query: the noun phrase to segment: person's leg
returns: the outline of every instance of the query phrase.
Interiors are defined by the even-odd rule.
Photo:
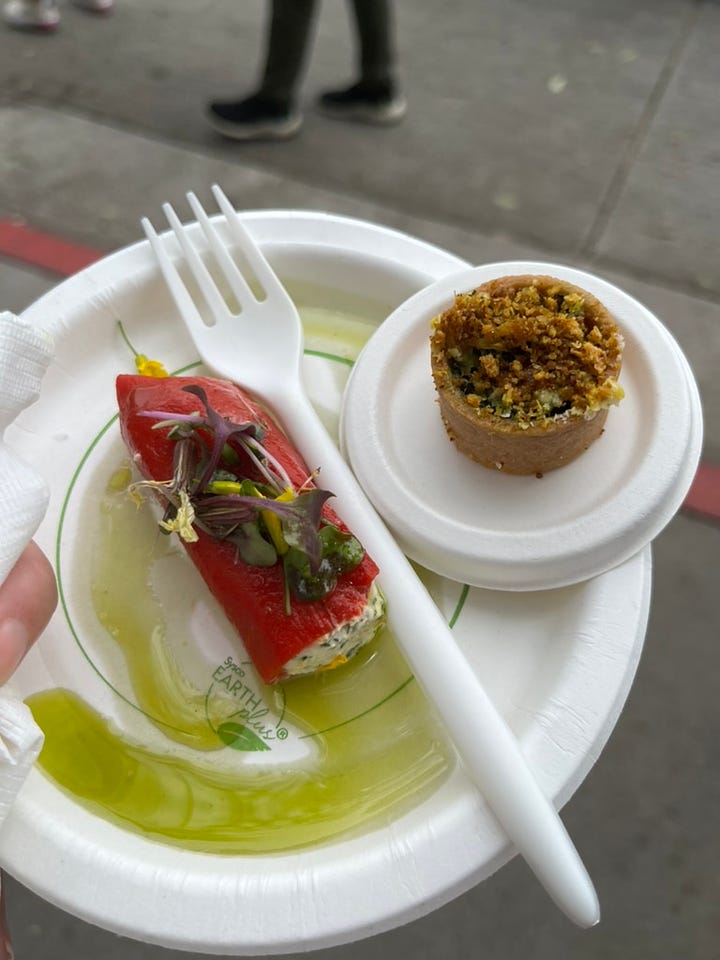
[[[259,87],[255,93],[240,100],[212,102],[209,106],[209,119],[213,127],[223,135],[236,140],[265,139],[284,139],[294,135],[301,126],[302,116],[296,104],[297,92],[305,64],[317,6],[316,0],[272,0],[266,28],[266,54]]]
[[[270,15],[265,62],[259,93],[267,98],[292,104],[296,96],[302,73],[306,63],[311,31],[314,24],[317,5],[316,0],[273,0]]]
[[[394,81],[396,61],[394,25],[394,15],[390,0],[353,0],[352,7],[356,26],[358,42],[358,72],[360,80],[368,84],[380,84]]]
[[[58,27],[60,20],[60,13],[56,0],[7,0],[3,9],[3,18],[6,24],[15,28],[28,30],[51,31]]]
[[[398,122],[406,112],[406,102],[399,89],[396,74],[395,24],[392,0],[351,0],[357,35],[357,62],[358,82],[347,88],[327,92],[320,97],[318,103],[323,112],[338,118],[385,124]]]

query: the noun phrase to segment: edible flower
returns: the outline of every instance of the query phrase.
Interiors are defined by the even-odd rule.
[[[282,533],[282,525],[278,515],[269,510],[263,510],[261,514],[266,525],[268,532],[279,555],[281,556],[288,552],[289,546]],[[292,502],[295,498],[295,493],[292,488],[288,487],[280,495],[275,498],[276,502]]]
[[[180,500],[180,504],[173,518],[169,520],[162,520],[159,524],[162,529],[169,533],[175,532],[186,542],[196,542],[199,536],[193,526],[195,515],[194,508],[188,494],[185,490],[180,490],[179,494]]]
[[[142,376],[146,376],[156,378],[163,378],[169,376],[161,362],[150,359],[143,354],[135,354],[134,362],[138,372]]]
[[[122,322],[118,320],[117,325],[120,333],[125,343],[133,354],[135,365],[139,375],[157,378],[166,378],[168,374],[162,363],[158,361],[150,359],[145,355],[138,352],[130,341],[125,330]]]

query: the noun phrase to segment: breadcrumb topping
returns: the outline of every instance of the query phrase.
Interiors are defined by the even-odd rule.
[[[624,341],[610,315],[596,299],[573,285],[548,278],[522,278],[536,281],[513,287],[509,277],[469,292],[456,295],[453,305],[432,322],[431,350],[444,356],[447,382],[436,387],[453,387],[481,417],[497,416],[515,421],[521,426],[571,416],[588,416],[621,400],[624,394],[616,379],[620,366]]]

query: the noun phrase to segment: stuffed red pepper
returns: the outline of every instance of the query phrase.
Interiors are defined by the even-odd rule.
[[[378,568],[326,501],[333,495],[318,487],[304,462],[273,418],[237,386],[227,381],[200,377],[152,377],[121,375],[116,379],[121,433],[142,479],[131,487],[135,494],[152,489],[165,509],[159,527],[179,536],[192,561],[238,633],[260,676],[268,683],[342,664],[374,636],[384,620],[384,601],[376,582]]]

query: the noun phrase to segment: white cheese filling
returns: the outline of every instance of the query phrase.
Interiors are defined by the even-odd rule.
[[[373,581],[365,608],[357,617],[347,621],[319,639],[285,664],[282,677],[288,678],[313,673],[329,665],[335,660],[342,662],[348,660],[373,638],[382,624],[385,612],[385,600],[377,584]]]

